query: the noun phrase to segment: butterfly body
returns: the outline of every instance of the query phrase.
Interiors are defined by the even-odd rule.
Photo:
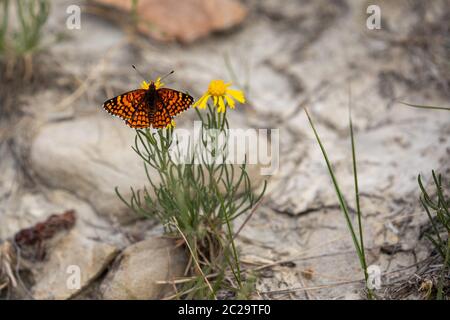
[[[174,116],[188,109],[193,102],[193,98],[188,94],[167,88],[157,88],[154,82],[150,82],[148,89],[138,89],[127,92],[108,100],[104,102],[103,107],[107,112],[124,120],[129,127],[136,128],[146,128],[151,126],[158,129],[167,127],[171,123]]]

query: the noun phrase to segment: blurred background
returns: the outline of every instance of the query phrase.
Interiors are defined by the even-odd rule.
[[[352,105],[368,261],[385,271],[386,298],[424,297],[419,287],[428,280],[424,276],[408,287],[404,285],[417,262],[430,256],[432,249],[422,236],[428,220],[418,200],[417,174],[422,173],[429,185],[432,169],[450,177],[450,117],[448,112],[417,109],[401,105],[399,101],[423,105],[450,106],[450,1],[398,0],[394,1],[324,0],[182,0],[13,1],[1,0],[0,7],[0,239],[4,240],[54,214],[75,210],[77,223],[61,250],[62,261],[95,255],[95,261],[85,261],[91,269],[83,279],[84,289],[90,287],[119,251],[138,241],[161,233],[161,228],[151,220],[139,220],[118,198],[114,190],[116,185],[126,196],[130,186],[141,188],[146,182],[142,162],[131,149],[136,132],[103,111],[102,103],[113,96],[139,87],[142,79],[131,67],[132,63],[150,80],[175,69],[175,73],[164,81],[168,87],[189,92],[196,99],[201,96],[212,79],[224,79],[245,92],[248,102],[229,114],[233,127],[280,129],[280,168],[274,175],[268,177],[269,187],[263,202],[237,239],[242,261],[250,265],[274,264],[258,273],[255,298],[292,299],[359,299],[361,286],[358,262],[323,159],[303,110],[308,108],[334,165],[342,189],[351,204],[354,200],[347,106]],[[59,280],[49,276],[61,263],[51,259],[30,270],[33,284],[9,297],[68,298],[79,294],[56,284]],[[179,126],[190,128],[194,115],[192,109],[176,119]],[[260,181],[259,170],[250,170],[251,178]],[[146,298],[160,297],[157,289],[147,289],[155,295]],[[110,298],[92,293],[81,297]],[[379,11],[368,11],[369,5],[376,5]]]

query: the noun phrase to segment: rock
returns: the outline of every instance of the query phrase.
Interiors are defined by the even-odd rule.
[[[187,262],[187,257],[185,252],[180,248],[175,248],[175,242],[169,239],[155,237],[134,244],[124,250],[117,260],[113,268],[107,275],[100,286],[100,291],[102,295],[103,299],[160,299],[170,294],[172,286],[167,284],[158,284],[157,281],[167,281],[182,276]]]
[[[215,31],[220,31],[228,29],[241,23],[247,15],[247,11],[241,3],[235,0],[186,0],[182,1],[172,0],[161,1],[155,0],[139,0],[137,7],[139,17],[142,21],[139,25],[139,29],[143,32],[157,39],[164,40],[177,40],[181,42],[188,43],[206,36]],[[128,0],[97,0],[98,3],[106,4],[125,11],[130,12],[132,7],[132,2]]]
[[[135,217],[116,195],[115,190],[116,185],[123,192],[125,198],[129,200],[130,187],[140,188],[147,182],[142,159],[130,148],[134,142],[135,132],[124,125],[122,121],[114,121],[108,115],[79,118],[73,121],[52,123],[46,124],[38,134],[33,144],[31,152],[31,159],[35,172],[49,185],[53,187],[71,191],[81,198],[89,202],[97,212],[106,216],[118,217],[122,220],[128,220]]]
[[[32,289],[33,298],[38,299],[53,299],[58,300],[71,298],[84,289],[101,274],[118,253],[117,248],[108,244],[97,242],[81,236],[77,232],[72,232],[55,243],[53,247],[48,248],[48,260],[38,264],[37,268],[33,270],[36,283]],[[80,280],[77,284],[76,275],[79,270]]]
[[[5,203],[2,208],[6,212],[1,215],[0,234],[0,238],[5,239],[12,237],[18,231],[43,221],[53,214],[58,214],[70,210],[75,210],[76,222],[74,227],[78,233],[85,237],[95,237],[114,242],[120,243],[123,241],[120,234],[103,218],[97,215],[93,209],[85,202],[64,190],[47,190],[44,195],[40,193],[22,192],[18,195],[21,197],[14,202]]]

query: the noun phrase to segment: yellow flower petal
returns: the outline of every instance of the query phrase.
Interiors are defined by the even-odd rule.
[[[225,95],[225,98],[227,102],[229,107],[232,109],[236,108],[235,107],[235,102],[229,95]]]
[[[161,78],[159,76],[155,82],[151,81],[150,82],[150,83],[144,80],[141,84],[141,88],[147,90],[149,89],[151,83],[153,83],[155,85],[156,89],[158,89],[164,86],[164,83],[161,82]]]
[[[165,83],[161,82],[161,78],[159,76],[155,82],[155,86],[157,90],[158,89],[165,86]]]
[[[143,82],[142,80],[141,87],[141,88],[147,90],[149,88],[149,84],[144,80]]]
[[[193,104],[193,107],[197,107],[197,106],[201,109],[202,109],[206,108],[206,104],[210,95],[206,93],[202,96],[202,97]]]
[[[217,96],[213,96],[214,107],[215,106],[219,105],[218,104],[218,97]]]
[[[222,96],[221,96],[219,97],[218,98],[218,107],[217,111],[218,113],[225,112],[225,107],[224,100]]]
[[[166,127],[167,129],[174,128],[176,127],[176,123],[172,118],[171,123],[169,123]]]
[[[231,89],[227,89],[227,94],[231,95],[232,97],[241,103],[245,103],[245,98],[244,93],[240,90]]]
[[[206,94],[202,96],[198,99],[198,100],[194,102],[192,106],[195,107],[199,106],[199,105],[203,100],[205,98]]]

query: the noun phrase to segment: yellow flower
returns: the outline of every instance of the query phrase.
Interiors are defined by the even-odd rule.
[[[156,88],[157,89],[158,89],[164,86],[165,84],[161,82],[161,78],[159,77],[155,80],[157,81],[150,81],[150,83],[148,83],[144,80],[141,84],[141,89],[143,89],[148,90],[151,83],[154,83]]]
[[[207,103],[209,98],[213,99],[214,106],[217,106],[217,112],[225,112],[225,100],[230,108],[235,109],[235,100],[241,103],[245,103],[245,98],[244,94],[241,90],[231,89],[227,88],[232,85],[230,83],[226,83],[222,80],[212,80],[209,85],[207,92],[195,103],[194,103],[193,107],[198,107],[202,109],[206,108]]]
[[[169,123],[166,127],[167,129],[174,128],[176,127],[176,123],[172,118],[170,125]]]

